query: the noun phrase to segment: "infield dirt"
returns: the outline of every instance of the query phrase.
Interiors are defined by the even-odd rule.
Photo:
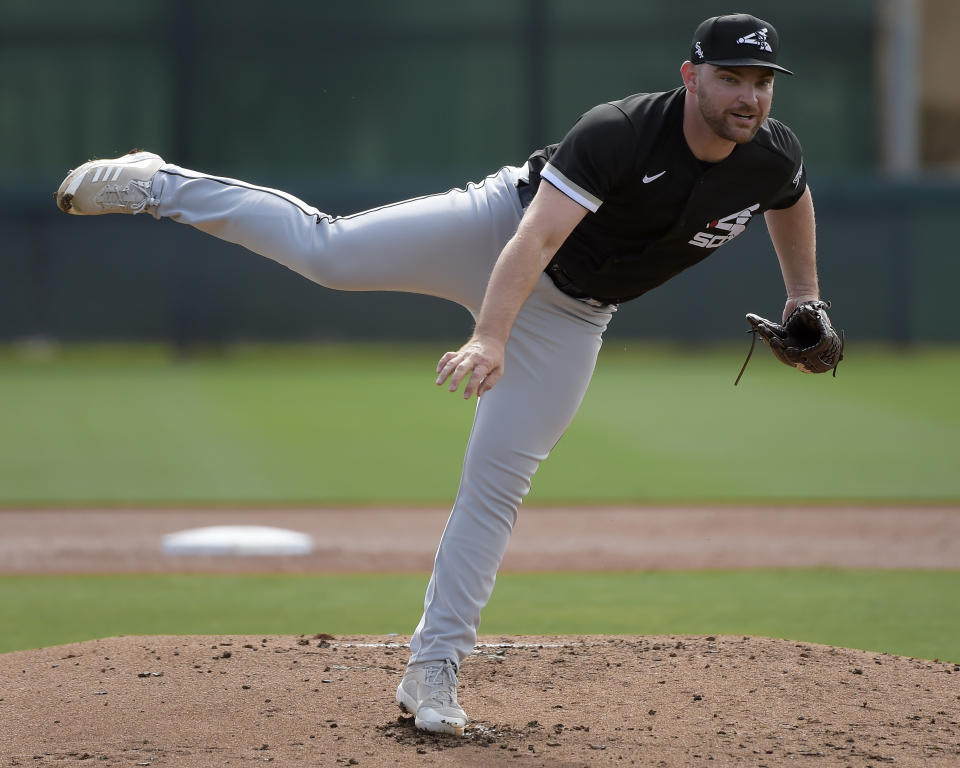
[[[313,572],[429,572],[449,510],[421,508],[315,509],[108,509],[0,510],[0,573]],[[960,508],[944,506],[824,507],[676,507],[522,508],[500,571],[574,570],[578,571],[712,568],[817,567],[960,569]],[[184,529],[217,525],[262,525],[289,528],[311,535],[316,550],[307,556],[277,558],[170,556],[162,554],[163,535]]]

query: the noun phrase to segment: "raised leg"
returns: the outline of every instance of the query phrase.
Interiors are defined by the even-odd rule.
[[[516,168],[505,168],[478,184],[440,194],[417,198],[344,217],[332,217],[283,192],[164,164],[154,178],[153,196],[160,202],[150,211],[157,217],[168,217],[274,260],[326,287],[343,290],[382,290],[421,293],[453,300],[477,314],[489,275],[503,246],[515,231],[522,212],[515,190]]]

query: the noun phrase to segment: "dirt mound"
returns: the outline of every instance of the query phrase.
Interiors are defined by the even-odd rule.
[[[960,666],[789,641],[741,637],[487,637],[461,671],[461,701],[472,719],[463,740],[417,732],[409,716],[401,716],[392,699],[407,659],[404,637],[122,637],[0,655],[0,766],[151,765],[186,768],[271,762],[286,766],[547,766],[624,765],[661,766],[724,765],[957,766],[960,761]]]

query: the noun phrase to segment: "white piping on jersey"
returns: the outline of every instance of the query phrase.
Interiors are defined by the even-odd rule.
[[[603,201],[567,178],[562,172],[548,162],[541,172],[541,178],[546,179],[566,195],[592,212],[596,213]]]

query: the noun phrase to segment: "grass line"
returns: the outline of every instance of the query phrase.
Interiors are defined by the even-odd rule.
[[[737,634],[774,637],[925,658],[960,661],[960,571],[894,571],[823,569],[577,573],[502,573],[480,629],[486,634]],[[409,633],[420,615],[427,574],[281,575],[201,576],[188,575],[0,576],[0,652],[119,635],[194,634]]]

